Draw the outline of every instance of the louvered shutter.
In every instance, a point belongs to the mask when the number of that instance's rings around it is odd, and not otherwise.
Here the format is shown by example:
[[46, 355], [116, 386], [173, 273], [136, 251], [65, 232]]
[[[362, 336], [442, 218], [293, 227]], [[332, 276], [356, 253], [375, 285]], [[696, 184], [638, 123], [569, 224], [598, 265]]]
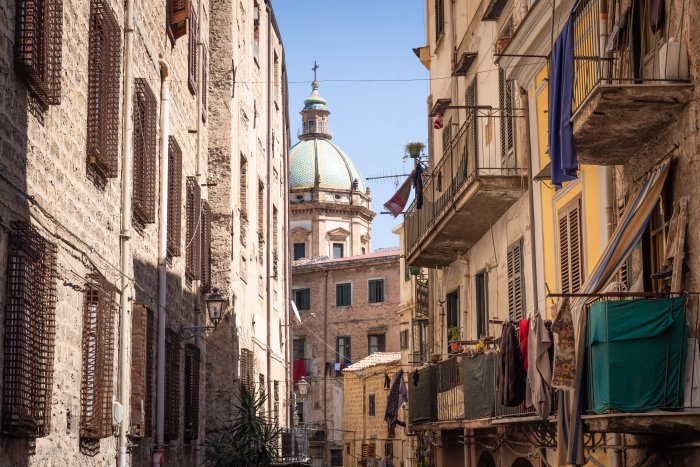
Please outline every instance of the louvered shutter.
[[181, 252], [181, 215], [182, 193], [182, 153], [178, 143], [173, 136], [169, 136], [169, 143], [168, 188], [167, 249], [168, 255], [172, 257], [180, 256]]
[[200, 229], [201, 233], [201, 288], [203, 294], [209, 292], [211, 285], [211, 233], [212, 215], [210, 206], [207, 200], [202, 200], [201, 225]]
[[507, 254], [508, 288], [509, 314], [510, 318], [514, 320], [518, 320], [523, 318], [525, 306], [523, 267], [522, 246], [522, 239], [509, 247]]
[[562, 293], [577, 293], [580, 289], [583, 278], [582, 247], [582, 235], [580, 221], [580, 199], [577, 198], [559, 212], [559, 237], [560, 269], [561, 289]]
[[132, 345], [131, 368], [131, 396], [130, 400], [131, 412], [131, 434], [135, 436], [142, 437], [146, 436], [146, 397], [148, 390], [147, 384], [148, 354], [149, 346], [148, 339], [148, 310], [143, 304], [134, 304], [132, 311]]
[[146, 80], [142, 78], [135, 79], [133, 121], [133, 213], [136, 221], [145, 224], [155, 223], [157, 138], [157, 113], [156, 109], [157, 101]]
[[164, 405], [165, 405], [164, 436], [166, 441], [174, 440], [178, 439], [179, 435], [180, 405], [179, 406], [180, 392], [180, 338], [179, 334], [171, 329], [166, 329], [165, 364], [165, 379], [166, 385]]
[[173, 42], [187, 33], [187, 23], [190, 13], [190, 0], [168, 0], [168, 17], [169, 33]]
[[514, 121], [513, 115], [513, 82], [507, 79], [504, 68], [499, 68], [498, 74], [499, 82], [499, 91], [500, 123], [501, 167], [505, 167], [510, 168], [515, 166], [514, 141], [514, 129], [513, 125]]
[[191, 344], [187, 344], [185, 348], [185, 389], [184, 393], [185, 405], [184, 409], [185, 413], [185, 424], [184, 429], [185, 437], [185, 441], [190, 441], [198, 439], [199, 427], [199, 406], [200, 402], [199, 398], [200, 380], [200, 352], [199, 348]]
[[254, 390], [255, 385], [254, 376], [254, 356], [251, 350], [243, 348], [240, 355], [240, 376], [241, 386], [252, 393]]
[[186, 187], [186, 277], [190, 280], [199, 280], [201, 271], [201, 234], [200, 230], [201, 214], [201, 190], [196, 177], [187, 177]]
[[205, 124], [207, 120], [207, 99], [208, 77], [208, 50], [206, 44], [202, 44], [202, 109], [202, 120]]
[[196, 94], [197, 90], [197, 73], [198, 51], [197, 43], [198, 37], [198, 21], [193, 4], [190, 8], [189, 46], [188, 55], [188, 86], [192, 94]]

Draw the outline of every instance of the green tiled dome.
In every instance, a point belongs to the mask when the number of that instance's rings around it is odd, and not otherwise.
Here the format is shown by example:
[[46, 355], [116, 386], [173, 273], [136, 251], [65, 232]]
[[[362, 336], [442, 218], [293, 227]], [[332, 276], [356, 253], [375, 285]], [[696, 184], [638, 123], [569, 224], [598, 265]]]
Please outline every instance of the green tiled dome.
[[358, 190], [364, 192], [366, 188], [361, 175], [353, 162], [341, 148], [326, 139], [315, 138], [301, 141], [290, 149], [290, 188], [313, 188], [316, 175], [320, 175], [320, 188], [351, 190], [354, 179], [358, 181]]

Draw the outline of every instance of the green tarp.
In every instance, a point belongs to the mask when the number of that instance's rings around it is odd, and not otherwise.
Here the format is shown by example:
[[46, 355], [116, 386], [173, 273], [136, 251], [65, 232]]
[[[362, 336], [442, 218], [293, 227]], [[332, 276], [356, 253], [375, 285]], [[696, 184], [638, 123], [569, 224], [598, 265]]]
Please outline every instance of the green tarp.
[[685, 297], [671, 297], [673, 298], [606, 301], [597, 302], [591, 305], [588, 320], [587, 352], [588, 380], [588, 408], [597, 414], [611, 409], [623, 412], [642, 412], [659, 408], [680, 408], [683, 404], [684, 373], [687, 350], [687, 329], [685, 317]]

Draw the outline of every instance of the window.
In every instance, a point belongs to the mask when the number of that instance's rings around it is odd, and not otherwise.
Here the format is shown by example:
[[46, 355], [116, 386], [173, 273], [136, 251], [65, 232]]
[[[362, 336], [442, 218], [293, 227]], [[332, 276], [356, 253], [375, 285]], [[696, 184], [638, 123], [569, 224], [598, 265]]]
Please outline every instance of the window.
[[436, 43], [440, 39], [444, 32], [444, 0], [435, 0], [434, 4], [435, 6], [435, 23], [436, 39]]
[[177, 39], [185, 35], [187, 31], [187, 23], [190, 13], [190, 0], [168, 0], [167, 6], [168, 24], [167, 32], [173, 45]]
[[135, 223], [147, 224], [155, 222], [157, 146], [157, 101], [146, 80], [142, 78], [136, 78], [134, 86], [133, 119], [133, 209]]
[[375, 394], [369, 394], [368, 399], [368, 416], [375, 416], [375, 410], [376, 406], [375, 399]]
[[[239, 198], [240, 220], [240, 239], [241, 245], [245, 247], [247, 243], [248, 215], [247, 204], [248, 206], [247, 191], [248, 182], [247, 169], [247, 159], [241, 154], [240, 163], [239, 186]], [[244, 254], [241, 258], [245, 258]]]
[[305, 243], [295, 243], [294, 246], [294, 260], [305, 258]]
[[278, 262], [279, 258], [278, 241], [278, 230], [279, 226], [278, 221], [278, 210], [274, 205], [272, 211], [272, 250], [273, 272], [273, 277], [276, 278], [278, 277]]
[[500, 127], [501, 149], [501, 167], [506, 168], [511, 168], [515, 167], [514, 134], [514, 119], [513, 115], [514, 85], [512, 80], [506, 79], [504, 68], [499, 68], [499, 105], [501, 109]]
[[391, 442], [386, 442], [384, 446], [384, 456], [389, 460], [393, 458], [393, 443]]
[[333, 258], [343, 258], [344, 256], [344, 244], [342, 243], [333, 243]]
[[298, 338], [293, 341], [293, 361], [301, 360], [305, 360], [305, 350], [306, 340], [303, 338]]
[[370, 444], [362, 444], [361, 447], [361, 456], [363, 460], [374, 459], [376, 458], [376, 446], [375, 442]]
[[42, 237], [36, 229], [24, 222], [13, 222], [9, 242], [7, 266], [4, 323], [4, 354], [2, 408], [2, 433], [11, 437], [32, 438], [47, 436], [51, 430], [51, 421], [55, 336], [56, 280], [56, 247]]
[[198, 347], [192, 344], [185, 345], [185, 374], [184, 397], [184, 416], [185, 420], [184, 427], [184, 437], [185, 441], [190, 441], [198, 439], [199, 429], [199, 408], [200, 402], [199, 398], [200, 380], [200, 351]]
[[258, 243], [258, 260], [260, 264], [263, 264], [265, 254], [264, 245], [265, 244], [264, 231], [264, 184], [260, 181], [258, 185], [257, 227]]
[[134, 304], [132, 311], [132, 333], [131, 344], [132, 348], [131, 367], [131, 396], [130, 400], [131, 412], [131, 433], [138, 437], [150, 437], [153, 423], [152, 417], [154, 381], [153, 376], [155, 329], [155, 321], [153, 312], [141, 304]]
[[201, 96], [202, 102], [202, 120], [205, 124], [207, 120], [207, 93], [208, 81], [207, 77], [208, 71], [208, 50], [206, 44], [202, 43], [202, 92]]
[[336, 338], [336, 363], [349, 363], [351, 358], [351, 340], [350, 336], [340, 336]]
[[165, 393], [164, 404], [165, 408], [164, 433], [164, 439], [168, 441], [177, 439], [179, 435], [179, 415], [180, 407], [179, 403], [180, 393], [180, 384], [181, 346], [180, 335], [175, 331], [170, 328], [166, 329], [165, 350]]
[[82, 342], [82, 367], [80, 437], [93, 440], [112, 436], [112, 414], [114, 374], [114, 317], [118, 308], [116, 297], [117, 289], [98, 273], [93, 273], [88, 276], [88, 281], [85, 285], [84, 298]]
[[[476, 122], [477, 109], [471, 108], [466, 109], [467, 119], [471, 118], [473, 122], [472, 126], [473, 130], [471, 137], [471, 143], [468, 149], [467, 154], [473, 158], [477, 157], [478, 138], [479, 126]], [[465, 99], [466, 106], [473, 107], [478, 105], [477, 96], [477, 80], [475, 76], [466, 90]], [[469, 167], [473, 164], [468, 161], [465, 161], [465, 175], [469, 175]]]
[[17, 71], [22, 77], [31, 91], [44, 106], [60, 104], [61, 82], [62, 17], [63, 15], [62, 0], [16, 0], [15, 53], [15, 66]]
[[297, 289], [293, 291], [294, 301], [299, 311], [305, 311], [310, 309], [310, 288], [306, 288], [302, 289]]
[[254, 373], [255, 363], [253, 351], [243, 348], [240, 355], [240, 378], [241, 386], [251, 393], [253, 393], [255, 389]]
[[118, 176], [120, 116], [119, 100], [120, 96], [121, 32], [113, 13], [104, 0], [91, 0], [90, 14], [88, 68], [87, 155], [87, 163], [103, 178], [113, 178]]
[[409, 330], [403, 330], [401, 331], [400, 332], [400, 350], [404, 350], [408, 349], [409, 334]]
[[201, 211], [200, 230], [201, 234], [201, 268], [200, 283], [202, 293], [208, 293], [211, 287], [211, 238], [212, 214], [210, 206], [207, 200], [202, 200], [201, 205], [202, 206]]
[[308, 125], [310, 134], [311, 133], [315, 133], [315, 121], [313, 120], [309, 120]]
[[369, 280], [368, 283], [368, 299], [369, 303], [377, 303], [384, 302], [384, 279], [376, 279], [374, 280]]
[[455, 290], [454, 292], [448, 294], [446, 302], [447, 310], [447, 323], [448, 329], [454, 327], [459, 327], [459, 290]]
[[650, 277], [651, 275], [666, 270], [672, 274], [672, 262], [671, 258], [676, 252], [669, 249], [674, 245], [668, 242], [674, 240], [668, 236], [671, 229], [676, 230], [675, 226], [671, 228], [673, 215], [677, 215], [673, 223], [677, 222], [679, 206], [672, 206], [668, 180], [652, 213], [642, 240], [642, 267], [645, 272], [650, 270], [651, 274], [645, 274], [644, 281], [644, 290], [649, 291], [660, 292], [670, 284], [671, 275], [663, 277]]
[[361, 247], [361, 253], [362, 255], [366, 254], [366, 249], [365, 247]]
[[524, 287], [523, 264], [522, 245], [523, 243], [522, 238], [509, 247], [507, 253], [508, 290], [509, 317], [514, 320], [522, 319], [525, 313], [525, 294]]
[[376, 352], [385, 352], [385, 334], [368, 334], [368, 356]]
[[575, 293], [579, 292], [583, 279], [582, 246], [582, 235], [580, 223], [580, 198], [576, 198], [559, 211], [558, 219], [559, 235], [560, 272], [561, 288], [561, 293]]
[[336, 284], [336, 307], [344, 307], [351, 306], [351, 283], [343, 283], [341, 284]]
[[197, 80], [198, 78], [197, 73], [198, 49], [197, 45], [198, 37], [198, 21], [193, 4], [190, 4], [190, 19], [189, 36], [188, 59], [188, 88], [192, 94], [196, 94], [197, 90]]
[[450, 148], [452, 137], [451, 138], [452, 123], [451, 119], [446, 122], [442, 131], [442, 142], [443, 156], [447, 155]]
[[260, 40], [261, 9], [259, 3], [255, 0], [253, 10], [254, 26], [253, 49], [253, 53], [254, 61], [257, 65], [259, 58]]
[[201, 190], [196, 178], [189, 176], [186, 180], [186, 264], [185, 271], [187, 279], [191, 281], [200, 279], [201, 270], [201, 234], [200, 230], [201, 214]]
[[295, 412], [299, 419], [299, 424], [304, 423], [304, 405], [302, 401], [298, 401], [300, 402], [297, 402], [295, 408]]
[[477, 339], [488, 335], [488, 296], [487, 273], [485, 270], [476, 275], [475, 280], [476, 317], [477, 319]]
[[419, 363], [427, 361], [427, 336], [428, 320], [414, 320], [412, 326], [413, 326], [412, 363]]
[[279, 389], [279, 381], [275, 380], [273, 383], [273, 420], [275, 428], [279, 428], [279, 408], [280, 404]]
[[273, 67], [274, 65], [274, 76], [275, 94], [275, 98], [278, 96], [280, 88], [280, 64], [278, 55], [276, 51], [274, 53]]
[[[342, 467], [343, 465], [343, 450], [341, 449], [331, 449], [330, 452], [330, 463], [331, 467]], [[349, 446], [348, 444], [348, 448], [349, 450]]]
[[173, 136], [169, 136], [168, 161], [168, 180], [167, 245], [168, 256], [175, 257], [180, 256], [181, 252], [180, 246], [181, 242], [181, 226], [182, 182], [182, 153], [178, 143]]

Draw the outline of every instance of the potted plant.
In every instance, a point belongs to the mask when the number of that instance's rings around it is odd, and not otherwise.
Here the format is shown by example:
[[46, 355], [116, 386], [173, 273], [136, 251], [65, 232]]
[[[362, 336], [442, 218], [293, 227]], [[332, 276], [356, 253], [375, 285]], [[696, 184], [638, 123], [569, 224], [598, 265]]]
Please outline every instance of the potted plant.
[[448, 340], [450, 345], [451, 352], [455, 353], [458, 352], [461, 346], [460, 342], [460, 332], [459, 327], [455, 326], [447, 329], [448, 336]]
[[414, 159], [419, 158], [421, 155], [425, 147], [425, 144], [421, 142], [412, 142], [405, 145], [405, 155]]
[[421, 273], [421, 268], [418, 266], [409, 266], [409, 271], [410, 275], [420, 275]]

